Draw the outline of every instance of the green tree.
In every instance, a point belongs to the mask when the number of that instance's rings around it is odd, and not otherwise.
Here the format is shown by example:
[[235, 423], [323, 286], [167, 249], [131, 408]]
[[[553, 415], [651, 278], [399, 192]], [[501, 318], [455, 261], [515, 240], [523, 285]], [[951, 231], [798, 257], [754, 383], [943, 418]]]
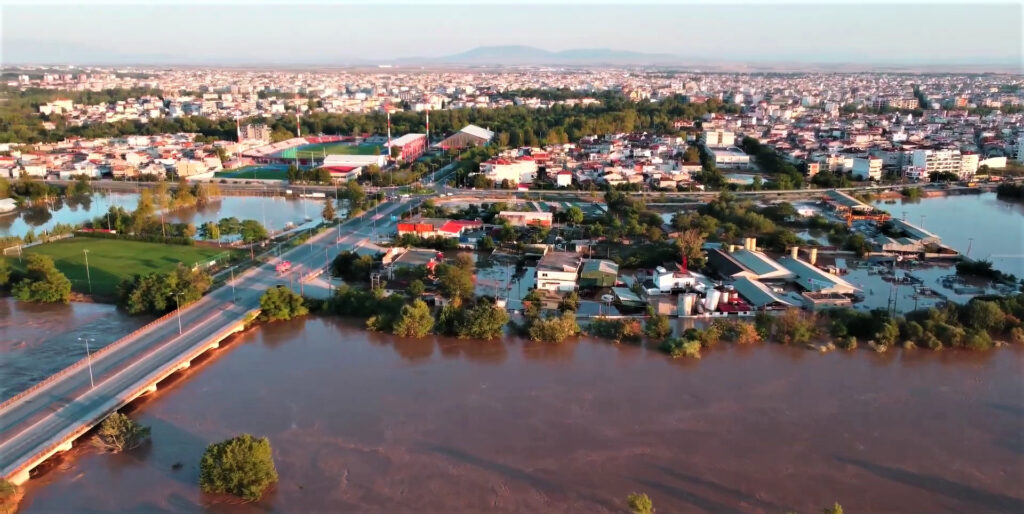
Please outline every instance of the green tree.
[[417, 299], [410, 304], [407, 304], [402, 307], [398, 318], [393, 327], [392, 331], [394, 335], [404, 337], [420, 338], [425, 336], [433, 330], [434, 322], [434, 318], [428, 305], [421, 300]]
[[269, 440], [265, 438], [257, 438], [247, 433], [239, 436], [208, 446], [200, 462], [200, 484], [202, 491], [210, 493], [229, 493], [250, 501], [258, 501], [269, 486], [278, 481], [278, 477]]
[[425, 287], [422, 281], [418, 279], [413, 279], [409, 284], [407, 290], [411, 298], [419, 298], [425, 292]]
[[0, 287], [7, 285], [10, 279], [10, 270], [9, 265], [6, 259], [0, 257]]
[[584, 218], [584, 214], [581, 208], [575, 205], [568, 208], [566, 214], [566, 219], [570, 224], [577, 225], [583, 222]]
[[244, 242], [249, 243], [253, 243], [265, 240], [269, 235], [265, 227], [255, 220], [248, 219], [241, 222], [240, 234]]
[[101, 423], [97, 436], [97, 443], [100, 447], [112, 452], [118, 453], [134, 449], [143, 443], [150, 435], [150, 427], [143, 426], [122, 413], [114, 412]]
[[212, 222], [206, 222], [200, 226], [200, 236], [205, 240], [220, 240], [221, 236], [220, 227], [216, 223]]
[[336, 213], [333, 199], [328, 198], [325, 202], [322, 213], [324, 220], [330, 223], [334, 221], [336, 217]]
[[18, 300], [24, 301], [46, 303], [68, 303], [71, 292], [71, 284], [64, 274], [57, 270], [52, 259], [48, 256], [39, 254], [29, 254], [27, 258], [26, 273], [27, 277], [14, 285], [13, 294]]
[[303, 298], [298, 294], [282, 286], [277, 286], [268, 289], [260, 298], [260, 319], [268, 321], [288, 320], [308, 314], [308, 309], [305, 304]]
[[653, 514], [655, 511], [653, 503], [647, 494], [643, 493], [631, 493], [627, 498], [627, 506], [632, 514]]
[[486, 252], [493, 251], [496, 246], [494, 240], [488, 235], [486, 235], [480, 239], [477, 244], [477, 249], [481, 251]]
[[971, 301], [967, 304], [963, 318], [969, 326], [979, 330], [997, 330], [1001, 329], [1006, 316], [996, 302], [979, 300], [976, 299]]
[[649, 338], [657, 340], [663, 340], [672, 334], [672, 328], [669, 318], [665, 315], [661, 314], [657, 314], [650, 310], [649, 317], [645, 323], [644, 332]]
[[439, 289], [444, 296], [458, 303], [459, 302], [473, 297], [475, 288], [473, 280], [474, 275], [471, 260], [469, 263], [469, 267], [467, 268], [464, 261], [460, 262], [458, 261], [454, 264], [445, 263], [437, 266], [436, 271]]
[[331, 264], [330, 271], [333, 276], [340, 277], [347, 282], [368, 281], [370, 272], [376, 263], [372, 257], [365, 255], [361, 256], [354, 252], [348, 251], [341, 251], [333, 260]]
[[192, 238], [196, 236], [197, 230], [196, 226], [192, 223], [186, 223], [182, 230], [182, 236], [188, 238]]
[[566, 312], [556, 317], [542, 318], [538, 317], [531, 321], [528, 328], [527, 333], [530, 339], [535, 341], [554, 342], [561, 342], [568, 338], [578, 334], [580, 330], [575, 318], [575, 314], [571, 312]]
[[578, 294], [576, 291], [572, 291], [560, 300], [558, 308], [561, 312], [567, 312], [569, 311], [574, 312], [578, 311], [580, 304], [580, 299]]

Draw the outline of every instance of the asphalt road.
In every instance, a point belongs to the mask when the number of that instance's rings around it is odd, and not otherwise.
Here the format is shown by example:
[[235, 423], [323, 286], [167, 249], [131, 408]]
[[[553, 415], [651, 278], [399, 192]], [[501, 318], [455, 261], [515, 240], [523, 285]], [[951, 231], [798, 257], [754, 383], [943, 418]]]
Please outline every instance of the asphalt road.
[[[247, 313], [259, 306], [259, 299], [265, 290], [276, 285], [287, 285], [289, 277], [279, 275], [274, 268], [279, 259], [289, 260], [297, 277], [320, 269], [339, 252], [363, 244], [374, 231], [386, 232], [395, 230], [389, 217], [399, 215], [419, 203], [418, 198], [382, 203], [378, 208], [319, 235], [267, 263], [238, 275], [233, 282], [211, 292], [176, 316], [150, 327], [92, 361], [92, 374], [96, 385], [90, 388], [90, 374], [87, 365], [75, 370], [7, 406], [0, 414], [0, 474], [7, 477], [55, 443], [60, 442], [89, 419], [99, 419], [122, 405], [124, 397], [170, 367], [176, 367], [184, 356], [209, 343], [210, 339], [244, 319]], [[179, 318], [182, 331], [179, 335]]]

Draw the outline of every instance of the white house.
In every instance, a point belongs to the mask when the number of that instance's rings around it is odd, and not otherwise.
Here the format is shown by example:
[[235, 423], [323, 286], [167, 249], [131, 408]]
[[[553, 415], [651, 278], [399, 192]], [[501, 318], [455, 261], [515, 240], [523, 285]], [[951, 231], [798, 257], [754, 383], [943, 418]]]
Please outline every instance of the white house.
[[536, 280], [537, 288], [550, 291], [561, 292], [576, 290], [578, 274], [583, 262], [583, 258], [579, 254], [566, 252], [549, 252], [540, 259], [536, 268]]
[[480, 170], [488, 179], [493, 181], [498, 184], [507, 181], [512, 184], [525, 183], [531, 183], [536, 179], [538, 168], [537, 164], [531, 157], [523, 157], [512, 160], [499, 158], [486, 161], [480, 164]]

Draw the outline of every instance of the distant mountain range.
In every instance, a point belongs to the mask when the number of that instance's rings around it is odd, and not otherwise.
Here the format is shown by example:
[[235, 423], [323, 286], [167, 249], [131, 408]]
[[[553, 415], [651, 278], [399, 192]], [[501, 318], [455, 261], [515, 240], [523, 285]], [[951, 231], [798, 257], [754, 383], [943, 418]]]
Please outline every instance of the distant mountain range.
[[685, 61], [678, 56], [661, 53], [650, 53], [600, 48], [573, 49], [560, 51], [551, 51], [524, 45], [510, 45], [506, 46], [487, 46], [479, 47], [460, 53], [439, 57], [426, 58], [422, 57], [398, 59], [394, 62], [401, 64], [441, 64], [514, 66], [519, 65], [639, 65], [679, 64]]
[[326, 49], [308, 54], [295, 53], [287, 57], [229, 57], [217, 54], [135, 53], [128, 49], [113, 51], [88, 45], [43, 39], [26, 40], [10, 39], [3, 42], [0, 60], [5, 65], [63, 65], [203, 67], [214, 66], [259, 69], [326, 69], [342, 67], [373, 68], [381, 66], [441, 68], [446, 67], [559, 66], [591, 67], [614, 66], [657, 66], [705, 71], [762, 72], [820, 71], [829, 72], [888, 71], [938, 72], [943, 71], [974, 72], [1019, 72], [1019, 63], [1011, 59], [945, 63], [940, 60], [914, 63], [888, 62], [816, 62], [792, 56], [781, 57], [777, 60], [750, 61], [732, 56], [691, 56], [598, 48], [587, 48], [551, 51], [525, 45], [483, 46], [458, 53], [435, 57], [376, 58], [339, 54], [344, 49]]

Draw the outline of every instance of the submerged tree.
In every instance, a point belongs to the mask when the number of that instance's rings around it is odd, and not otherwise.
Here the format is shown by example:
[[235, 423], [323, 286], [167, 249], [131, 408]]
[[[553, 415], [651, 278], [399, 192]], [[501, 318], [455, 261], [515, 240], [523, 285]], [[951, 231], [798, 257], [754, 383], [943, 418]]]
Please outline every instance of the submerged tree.
[[118, 453], [134, 449], [143, 443], [150, 435], [150, 427], [143, 426], [130, 418], [126, 415], [116, 412], [103, 421], [97, 435], [97, 442], [99, 446], [109, 451]]
[[267, 438], [258, 438], [248, 434], [242, 435], [208, 446], [200, 462], [200, 485], [203, 492], [214, 493], [229, 493], [250, 501], [258, 501], [267, 488], [279, 479], [273, 459], [271, 446]]

